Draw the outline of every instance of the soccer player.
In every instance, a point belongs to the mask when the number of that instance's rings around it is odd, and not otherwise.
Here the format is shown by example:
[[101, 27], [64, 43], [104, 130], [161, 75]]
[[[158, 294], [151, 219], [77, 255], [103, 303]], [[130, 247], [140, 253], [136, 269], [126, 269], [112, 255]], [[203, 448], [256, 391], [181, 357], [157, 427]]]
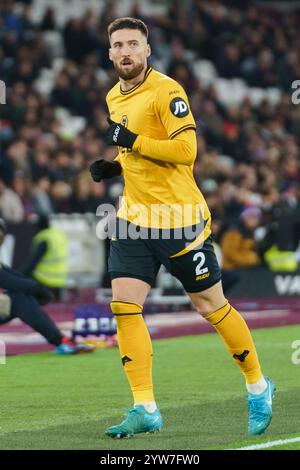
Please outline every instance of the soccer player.
[[119, 82], [108, 92], [107, 101], [110, 118], [106, 140], [108, 145], [118, 146], [119, 153], [113, 162], [98, 160], [91, 165], [90, 170], [94, 181], [123, 174], [125, 185], [121, 206], [118, 212], [116, 236], [112, 238], [108, 263], [112, 281], [112, 296], [111, 309], [116, 319], [119, 348], [122, 361], [133, 395], [134, 405], [125, 419], [119, 424], [108, 428], [105, 433], [111, 437], [120, 438], [144, 432], [153, 432], [162, 428], [162, 418], [154, 397], [152, 379], [152, 348], [150, 336], [142, 315], [143, 305], [161, 264], [181, 282], [197, 311], [216, 329], [229, 353], [244, 375], [248, 392], [248, 406], [249, 410], [248, 433], [259, 434], [265, 431], [272, 419], [272, 399], [275, 387], [270, 379], [262, 375], [260, 364], [250, 332], [243, 318], [229, 303], [223, 293], [220, 271], [212, 244], [210, 225], [210, 213], [205, 201], [193, 178], [193, 164], [196, 157], [196, 128], [186, 93], [177, 82], [147, 65], [150, 50], [147, 27], [141, 20], [132, 18], [119, 18], [107, 27], [110, 43], [109, 56], [119, 77]]
[[[52, 300], [53, 295], [48, 288], [16, 271], [6, 266], [0, 262], [0, 325], [7, 323], [16, 318], [20, 318], [23, 322], [42, 335], [48, 342], [56, 347], [56, 353], [62, 355], [66, 355], [93, 352], [94, 348], [90, 345], [79, 343], [75, 343], [61, 332], [53, 321], [44, 311], [40, 305], [45, 305]], [[0, 217], [0, 248], [4, 240], [7, 229], [5, 221]]]

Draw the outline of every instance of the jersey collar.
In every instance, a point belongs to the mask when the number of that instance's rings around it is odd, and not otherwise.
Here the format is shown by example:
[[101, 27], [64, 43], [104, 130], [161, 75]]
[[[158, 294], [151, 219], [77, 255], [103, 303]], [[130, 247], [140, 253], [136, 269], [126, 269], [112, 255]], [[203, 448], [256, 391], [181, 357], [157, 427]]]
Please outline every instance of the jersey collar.
[[120, 93], [123, 95], [127, 95], [133, 92], [143, 84], [146, 80], [153, 69], [151, 68], [153, 67], [149, 67], [147, 71], [146, 72], [144, 79], [136, 84], [134, 87], [126, 91], [123, 91], [121, 88], [121, 83], [120, 86]]

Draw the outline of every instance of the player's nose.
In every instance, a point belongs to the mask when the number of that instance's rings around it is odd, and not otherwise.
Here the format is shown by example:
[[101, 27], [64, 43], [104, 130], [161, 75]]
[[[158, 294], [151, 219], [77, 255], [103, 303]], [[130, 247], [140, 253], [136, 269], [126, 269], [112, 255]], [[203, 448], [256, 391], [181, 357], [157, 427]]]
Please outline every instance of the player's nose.
[[131, 53], [130, 47], [127, 45], [123, 45], [121, 52], [122, 58], [125, 58], [130, 57]]
[[123, 60], [127, 60], [125, 59], [131, 60], [131, 56], [130, 53], [124, 53], [121, 55], [121, 59]]

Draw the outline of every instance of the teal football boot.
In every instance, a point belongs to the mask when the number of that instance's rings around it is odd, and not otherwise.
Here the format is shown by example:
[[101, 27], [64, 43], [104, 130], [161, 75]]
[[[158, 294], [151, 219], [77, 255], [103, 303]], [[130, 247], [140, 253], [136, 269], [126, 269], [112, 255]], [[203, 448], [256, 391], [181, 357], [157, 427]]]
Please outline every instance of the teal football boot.
[[265, 391], [258, 395], [248, 393], [248, 434], [255, 435], [263, 434], [271, 422], [272, 418], [272, 399], [274, 395], [276, 388], [274, 384], [268, 377], [264, 377], [267, 383], [267, 387]]
[[152, 433], [157, 431], [161, 431], [163, 423], [162, 417], [158, 408], [152, 413], [147, 412], [143, 405], [139, 405], [128, 411], [127, 417], [118, 425], [112, 426], [105, 430], [105, 434], [113, 438], [122, 438], [131, 437], [136, 434], [143, 433]]

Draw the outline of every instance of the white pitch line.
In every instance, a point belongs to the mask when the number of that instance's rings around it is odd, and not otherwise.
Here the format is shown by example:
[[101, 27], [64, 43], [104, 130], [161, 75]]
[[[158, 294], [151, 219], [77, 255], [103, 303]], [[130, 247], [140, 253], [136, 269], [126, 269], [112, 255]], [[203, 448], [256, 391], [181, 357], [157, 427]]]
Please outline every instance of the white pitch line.
[[268, 448], [281, 445], [297, 442], [300, 442], [300, 437], [296, 437], [294, 438], [284, 439], [272, 441], [265, 443], [264, 443], [253, 445], [238, 448], [230, 449], [231, 450], [256, 450]]

